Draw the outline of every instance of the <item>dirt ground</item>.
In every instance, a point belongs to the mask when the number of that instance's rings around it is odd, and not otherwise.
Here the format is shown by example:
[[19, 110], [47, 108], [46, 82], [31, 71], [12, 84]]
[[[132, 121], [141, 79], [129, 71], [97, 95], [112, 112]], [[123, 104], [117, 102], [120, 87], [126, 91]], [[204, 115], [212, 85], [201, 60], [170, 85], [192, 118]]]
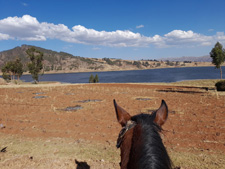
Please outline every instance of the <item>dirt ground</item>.
[[79, 168], [75, 163], [75, 159], [97, 169], [105, 168], [119, 168], [120, 156], [120, 152], [116, 148], [116, 140], [121, 127], [117, 122], [112, 99], [116, 99], [117, 103], [132, 115], [143, 113], [150, 113], [159, 107], [163, 98], [166, 102], [169, 109], [169, 119], [163, 127], [162, 138], [175, 166], [183, 168], [225, 168], [225, 94], [212, 89], [208, 90], [206, 88], [182, 86], [178, 86], [170, 84], [165, 85], [147, 84], [79, 84], [73, 85], [63, 84], [56, 85], [4, 86], [0, 87], [0, 150], [7, 146], [6, 152], [0, 152], [0, 168]]

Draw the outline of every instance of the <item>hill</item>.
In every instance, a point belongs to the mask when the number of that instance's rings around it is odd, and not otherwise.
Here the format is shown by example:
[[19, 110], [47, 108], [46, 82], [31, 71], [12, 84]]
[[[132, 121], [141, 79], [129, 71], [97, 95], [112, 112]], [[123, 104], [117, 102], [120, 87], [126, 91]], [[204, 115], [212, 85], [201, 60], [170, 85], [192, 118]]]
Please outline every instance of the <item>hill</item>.
[[78, 56], [74, 56], [68, 53], [62, 52], [58, 52], [38, 47], [34, 46], [27, 45], [23, 45], [20, 47], [16, 47], [10, 50], [0, 52], [0, 68], [5, 63], [16, 58], [17, 57], [19, 57], [24, 65], [25, 65], [30, 61], [27, 57], [26, 50], [32, 47], [34, 47], [38, 50], [44, 53], [44, 67], [45, 71], [51, 71], [70, 70], [74, 70], [78, 69], [87, 68], [91, 65], [96, 66], [101, 63], [94, 62], [96, 61], [90, 59], [84, 58]]
[[[28, 56], [27, 58], [26, 50], [32, 47], [34, 47], [39, 51], [43, 52], [44, 56], [44, 71], [50, 73], [55, 73], [78, 72], [82, 72], [103, 71], [107, 71], [130, 70], [142, 69], [163, 68], [168, 67], [201, 66], [208, 66], [211, 64], [209, 63], [194, 62], [190, 61], [188, 62], [175, 60], [171, 61], [143, 60], [138, 61], [107, 58], [100, 59], [92, 58], [87, 58], [78, 56], [74, 56], [68, 53], [62, 52], [58, 52], [34, 46], [26, 45], [21, 45], [23, 46], [16, 47], [12, 49], [0, 52], [0, 69], [7, 61], [13, 60], [17, 57], [19, 57], [24, 65], [24, 70], [27, 71], [27, 66], [26, 66], [29, 61]], [[182, 58], [186, 61], [187, 59]]]

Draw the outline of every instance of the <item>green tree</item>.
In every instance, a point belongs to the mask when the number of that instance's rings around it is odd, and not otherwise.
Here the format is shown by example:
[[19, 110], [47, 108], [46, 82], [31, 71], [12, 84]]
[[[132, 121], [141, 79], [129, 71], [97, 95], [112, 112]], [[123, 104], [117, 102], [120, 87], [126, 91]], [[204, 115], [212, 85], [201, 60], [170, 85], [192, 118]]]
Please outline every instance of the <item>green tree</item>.
[[222, 45], [218, 42], [217, 42], [214, 47], [214, 49], [213, 47], [210, 53], [210, 57], [212, 58], [212, 62], [218, 70], [219, 68], [220, 70], [221, 80], [222, 78], [222, 70], [221, 66], [225, 60], [225, 50], [224, 50]]
[[89, 78], [89, 83], [93, 83], [94, 81], [94, 76], [91, 74]]
[[2, 68], [3, 75], [5, 78], [3, 79], [8, 80], [9, 80], [13, 79], [13, 75], [12, 71], [13, 67], [12, 65], [12, 61], [10, 61], [6, 63]]
[[21, 76], [22, 76], [23, 72], [23, 64], [22, 64], [20, 59], [18, 58], [17, 57], [15, 61], [10, 61], [5, 64], [2, 68], [3, 78], [7, 81], [11, 80], [15, 80], [15, 76], [17, 76], [18, 81]]
[[99, 81], [99, 80], [97, 73], [94, 79], [94, 83], [98, 83]]
[[32, 77], [34, 80], [35, 84], [38, 83], [39, 79], [39, 75], [43, 75], [43, 71], [41, 74], [41, 70], [43, 69], [43, 53], [39, 51], [33, 47], [29, 48], [26, 52], [28, 56], [28, 59], [29, 57], [31, 62], [29, 63], [28, 64], [29, 73], [31, 73]]
[[16, 75], [18, 80], [19, 80], [23, 73], [23, 64], [21, 63], [21, 59], [20, 58], [16, 58], [16, 60], [14, 62], [14, 67], [15, 75]]
[[3, 74], [2, 75], [3, 79], [7, 81], [8, 83], [10, 81], [12, 77], [11, 78], [10, 64], [12, 63], [8, 62], [2, 67], [2, 69], [1, 70]]
[[89, 83], [98, 83], [99, 81], [98, 75], [96, 74], [94, 78], [93, 74], [91, 74], [89, 78]]

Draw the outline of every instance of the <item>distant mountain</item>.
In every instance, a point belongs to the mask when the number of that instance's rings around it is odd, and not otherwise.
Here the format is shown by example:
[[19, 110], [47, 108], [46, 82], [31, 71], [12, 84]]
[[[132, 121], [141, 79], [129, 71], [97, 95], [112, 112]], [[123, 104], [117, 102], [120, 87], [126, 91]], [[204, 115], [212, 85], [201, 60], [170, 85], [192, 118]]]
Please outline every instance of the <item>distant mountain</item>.
[[26, 66], [29, 61], [28, 56], [27, 58], [26, 50], [32, 47], [34, 47], [38, 50], [44, 53], [44, 67], [45, 71], [52, 72], [78, 72], [83, 71], [81, 72], [90, 71], [100, 71], [119, 70], [123, 70], [144, 69], [154, 67], [154, 65], [150, 65], [150, 61], [129, 61], [118, 59], [102, 58], [104, 59], [86, 58], [78, 56], [74, 56], [68, 53], [62, 52], [58, 52], [38, 47], [34, 46], [26, 45], [21, 45], [23, 46], [16, 47], [12, 49], [0, 52], [0, 68], [7, 62], [13, 60], [17, 57], [19, 57], [24, 65], [25, 71], [27, 71], [27, 66]]
[[196, 57], [189, 56], [186, 56], [174, 58], [167, 58], [162, 60], [166, 61], [164, 60], [175, 61], [184, 62], [184, 61], [199, 62], [211, 62], [212, 60], [210, 56], [208, 55], [204, 56]]

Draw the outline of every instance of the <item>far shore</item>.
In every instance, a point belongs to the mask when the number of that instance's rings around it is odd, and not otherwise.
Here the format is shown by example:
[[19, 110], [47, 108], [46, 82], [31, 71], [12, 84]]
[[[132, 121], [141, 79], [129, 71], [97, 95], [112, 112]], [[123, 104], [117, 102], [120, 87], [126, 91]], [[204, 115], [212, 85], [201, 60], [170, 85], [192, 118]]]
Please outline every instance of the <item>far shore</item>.
[[[61, 74], [78, 73], [84, 73], [101, 72], [109, 72], [124, 71], [141, 70], [147, 70], [158, 69], [175, 68], [182, 68], [199, 67], [214, 67], [214, 65], [210, 64], [205, 64], [207, 65], [191, 66], [176, 66], [170, 67], [172, 66], [163, 67], [159, 67], [144, 69], [120, 69], [122, 68], [116, 69], [108, 69], [98, 70], [82, 69], [77, 70], [73, 71], [68, 71], [70, 70], [66, 71], [65, 70], [59, 71], [45, 71], [44, 74]], [[31, 73], [27, 72], [24, 72], [23, 75], [28, 75]], [[221, 65], [224, 66], [225, 66], [225, 64]], [[1, 71], [0, 73], [1, 75]]]

